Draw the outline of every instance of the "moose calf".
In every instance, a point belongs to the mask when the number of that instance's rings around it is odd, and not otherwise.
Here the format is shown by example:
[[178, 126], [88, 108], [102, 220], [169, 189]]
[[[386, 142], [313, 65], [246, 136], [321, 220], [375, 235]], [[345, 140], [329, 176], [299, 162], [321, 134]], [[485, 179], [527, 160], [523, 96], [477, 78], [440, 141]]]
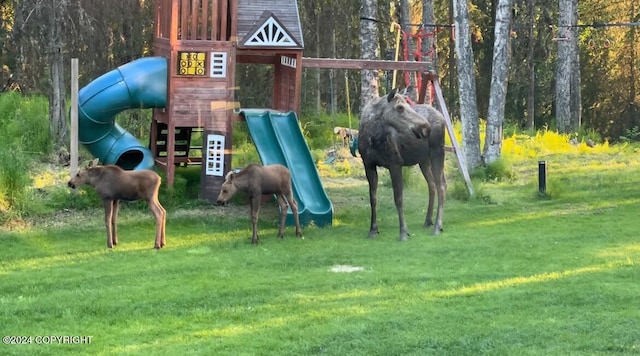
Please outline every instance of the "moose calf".
[[225, 204], [234, 196], [237, 191], [241, 191], [245, 192], [250, 200], [253, 233], [252, 238], [252, 244], [257, 244], [258, 240], [257, 225], [262, 195], [272, 194], [276, 195], [281, 215], [278, 237], [283, 238], [287, 211], [287, 201], [291, 208], [296, 226], [296, 236], [301, 237], [302, 235], [299, 220], [297, 204], [293, 196], [292, 191], [290, 171], [285, 166], [277, 164], [263, 166], [255, 164], [251, 164], [241, 171], [237, 173], [230, 171], [227, 175], [217, 198], [218, 205]]
[[146, 201], [155, 218], [156, 224], [156, 236], [154, 248], [159, 249], [165, 246], [165, 233], [166, 211], [159, 202], [158, 197], [159, 188], [161, 184], [161, 178], [156, 172], [149, 170], [127, 171], [115, 165], [96, 166], [94, 160], [86, 169], [78, 173], [68, 182], [68, 186], [74, 189], [84, 184], [93, 186], [102, 200], [105, 210], [105, 222], [107, 233], [107, 247], [111, 248], [118, 243], [116, 223], [119, 206], [119, 200], [131, 201], [136, 200], [142, 200]]

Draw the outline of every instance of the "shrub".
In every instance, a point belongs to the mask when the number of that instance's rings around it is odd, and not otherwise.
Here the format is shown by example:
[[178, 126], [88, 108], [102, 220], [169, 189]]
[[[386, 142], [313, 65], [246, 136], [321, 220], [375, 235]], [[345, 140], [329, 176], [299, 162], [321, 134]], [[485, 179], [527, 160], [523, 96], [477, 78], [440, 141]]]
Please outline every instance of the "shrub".
[[625, 134], [620, 136], [619, 140], [624, 143], [630, 143], [637, 140], [638, 136], [640, 136], [640, 127], [636, 126], [635, 126], [630, 129], [626, 129], [626, 130]]
[[484, 169], [485, 171], [485, 179], [490, 180], [501, 181], [504, 179], [513, 179], [515, 175], [512, 165], [506, 158], [500, 158], [495, 161], [485, 165]]

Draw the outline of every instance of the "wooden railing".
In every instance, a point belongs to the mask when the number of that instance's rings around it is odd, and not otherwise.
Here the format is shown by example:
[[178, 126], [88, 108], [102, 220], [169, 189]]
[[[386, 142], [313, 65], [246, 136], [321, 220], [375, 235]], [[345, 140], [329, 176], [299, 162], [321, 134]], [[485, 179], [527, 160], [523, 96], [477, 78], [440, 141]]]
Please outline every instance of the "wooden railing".
[[236, 23], [237, 0], [156, 0], [155, 37], [181, 41], [191, 40], [214, 41], [229, 41], [235, 34]]

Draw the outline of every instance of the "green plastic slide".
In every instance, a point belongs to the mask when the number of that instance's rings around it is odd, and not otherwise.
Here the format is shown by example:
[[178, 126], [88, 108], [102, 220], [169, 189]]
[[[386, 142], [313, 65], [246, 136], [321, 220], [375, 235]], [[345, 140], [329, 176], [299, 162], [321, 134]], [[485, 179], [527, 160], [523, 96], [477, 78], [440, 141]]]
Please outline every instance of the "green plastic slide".
[[[244, 109], [242, 113], [248, 126], [251, 137], [264, 165], [273, 164], [281, 164], [287, 166], [291, 172], [294, 195], [299, 207], [300, 224], [307, 225], [313, 222], [317, 226], [328, 226], [332, 225], [333, 207], [320, 180], [319, 175], [310, 151], [300, 128], [295, 112], [284, 113], [280, 112], [254, 109]], [[289, 208], [287, 218], [287, 225], [293, 225], [293, 214]]]

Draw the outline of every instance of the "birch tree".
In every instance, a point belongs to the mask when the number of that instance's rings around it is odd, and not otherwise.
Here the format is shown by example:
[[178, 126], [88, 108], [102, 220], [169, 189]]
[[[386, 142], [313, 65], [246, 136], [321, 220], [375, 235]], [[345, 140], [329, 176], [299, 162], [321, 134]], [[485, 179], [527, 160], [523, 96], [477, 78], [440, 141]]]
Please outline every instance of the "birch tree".
[[571, 94], [571, 68], [572, 60], [570, 40], [570, 29], [572, 13], [572, 0], [558, 0], [559, 8], [559, 16], [557, 38], [558, 55], [556, 73], [555, 100], [555, 108], [557, 128], [562, 133], [566, 133], [571, 132], [571, 108], [570, 104]]
[[[377, 27], [375, 22], [377, 10], [377, 0], [363, 0], [362, 4], [360, 26], [361, 52], [361, 58], [366, 59], [373, 60], [377, 59], [379, 50], [377, 42], [378, 34]], [[366, 70], [361, 70], [361, 92], [360, 113], [363, 108], [370, 100], [378, 95], [378, 75], [376, 70]]]
[[[436, 23], [434, 9], [433, 0], [423, 0], [422, 14], [423, 24], [427, 24], [425, 30], [429, 35], [428, 37], [424, 38], [421, 44], [422, 46], [421, 50], [424, 55], [425, 53], [424, 61], [429, 62], [428, 69], [437, 73], [438, 68], [437, 63], [436, 38], [436, 33], [434, 25]], [[429, 82], [424, 100], [426, 102], [431, 103], [433, 98], [433, 87]], [[426, 73], [422, 73], [422, 85], [427, 85], [426, 77]]]
[[503, 125], [505, 110], [505, 103], [508, 83], [507, 79], [511, 56], [510, 35], [511, 12], [512, 0], [499, 0], [496, 11], [494, 35], [495, 40], [493, 51], [492, 69], [486, 130], [486, 136], [484, 150], [484, 155], [485, 163], [490, 163], [496, 160], [500, 157], [502, 145]]
[[51, 85], [49, 105], [50, 113], [50, 129], [55, 151], [66, 145], [67, 140], [67, 130], [65, 110], [65, 93], [63, 42], [64, 31], [62, 23], [60, 19], [65, 18], [67, 5], [66, 0], [55, 0], [50, 3], [51, 9], [51, 15], [49, 19], [49, 42]]
[[578, 22], [578, 0], [571, 0], [571, 24], [569, 40], [571, 58], [570, 71], [571, 69], [570, 80], [570, 89], [571, 93], [570, 102], [570, 127], [573, 133], [580, 129], [582, 119], [581, 116], [582, 109], [580, 67], [580, 62], [578, 41], [579, 35], [579, 28], [576, 26]]
[[526, 130], [533, 130], [535, 127], [535, 101], [536, 95], [535, 91], [536, 87], [535, 83], [536, 79], [535, 64], [535, 19], [536, 9], [535, 0], [529, 0], [528, 5], [528, 27], [527, 65], [528, 69], [529, 81], [527, 93], [527, 115], [525, 127]]
[[457, 72], [458, 76], [458, 87], [460, 106], [460, 113], [462, 125], [462, 138], [463, 154], [468, 168], [473, 169], [481, 164], [480, 147], [479, 122], [477, 102], [473, 51], [471, 45], [471, 38], [467, 0], [454, 0], [455, 47]]

